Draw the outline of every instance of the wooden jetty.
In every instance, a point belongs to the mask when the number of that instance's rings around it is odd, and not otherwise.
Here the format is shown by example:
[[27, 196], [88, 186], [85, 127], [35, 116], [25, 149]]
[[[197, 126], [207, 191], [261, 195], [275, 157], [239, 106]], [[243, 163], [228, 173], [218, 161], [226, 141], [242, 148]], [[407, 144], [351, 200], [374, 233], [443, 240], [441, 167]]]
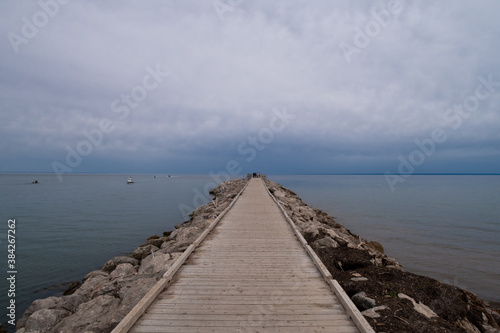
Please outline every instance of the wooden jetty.
[[261, 179], [254, 177], [226, 209], [194, 243], [190, 246], [164, 276], [111, 333], [140, 332], [315, 332], [373, 332], [372, 329], [300, 234], [279, 203], [268, 191]]

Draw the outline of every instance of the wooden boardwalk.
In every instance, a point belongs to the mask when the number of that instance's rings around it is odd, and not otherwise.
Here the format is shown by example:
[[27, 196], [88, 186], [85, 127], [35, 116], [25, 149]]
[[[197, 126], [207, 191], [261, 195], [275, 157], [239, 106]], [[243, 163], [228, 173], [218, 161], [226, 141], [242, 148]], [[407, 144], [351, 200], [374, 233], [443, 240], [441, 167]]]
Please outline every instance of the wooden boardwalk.
[[135, 323], [129, 332], [307, 332], [360, 332], [304, 248], [278, 206], [268, 193], [262, 179], [252, 179], [237, 201], [179, 269], [166, 289], [162, 290], [145, 312]]

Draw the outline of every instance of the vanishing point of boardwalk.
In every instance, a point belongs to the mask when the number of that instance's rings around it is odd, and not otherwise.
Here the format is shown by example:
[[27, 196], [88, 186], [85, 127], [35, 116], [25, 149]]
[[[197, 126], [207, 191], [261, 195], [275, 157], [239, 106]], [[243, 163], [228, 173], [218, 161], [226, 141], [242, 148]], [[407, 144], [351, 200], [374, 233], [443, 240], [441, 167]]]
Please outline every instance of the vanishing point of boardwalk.
[[360, 332], [337, 297], [332, 291], [300, 242], [278, 206], [268, 193], [262, 179], [252, 179], [235, 203], [175, 274], [170, 285], [159, 293], [143, 315], [135, 323], [129, 332], [354, 332]]

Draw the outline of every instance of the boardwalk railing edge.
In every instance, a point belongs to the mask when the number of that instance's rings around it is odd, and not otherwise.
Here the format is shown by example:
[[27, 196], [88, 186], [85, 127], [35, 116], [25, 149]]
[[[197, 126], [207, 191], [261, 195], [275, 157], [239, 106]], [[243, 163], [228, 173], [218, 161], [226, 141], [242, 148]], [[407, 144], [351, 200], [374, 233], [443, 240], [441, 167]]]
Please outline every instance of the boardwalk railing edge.
[[307, 242], [293, 221], [288, 215], [279, 201], [269, 190], [264, 181], [263, 182], [268, 193], [275, 202], [292, 228], [296, 236], [309, 255], [327, 283], [338, 298], [355, 324], [362, 333], [376, 333], [345, 292], [338, 282], [333, 277], [321, 260]]
[[215, 227], [225, 214], [232, 208], [236, 201], [247, 187], [250, 181], [248, 181], [243, 188], [232, 201], [217, 217], [207, 228], [183, 253], [167, 271], [163, 276], [120, 322], [110, 333], [127, 333], [163, 290], [168, 287], [175, 274], [188, 258], [195, 249]]

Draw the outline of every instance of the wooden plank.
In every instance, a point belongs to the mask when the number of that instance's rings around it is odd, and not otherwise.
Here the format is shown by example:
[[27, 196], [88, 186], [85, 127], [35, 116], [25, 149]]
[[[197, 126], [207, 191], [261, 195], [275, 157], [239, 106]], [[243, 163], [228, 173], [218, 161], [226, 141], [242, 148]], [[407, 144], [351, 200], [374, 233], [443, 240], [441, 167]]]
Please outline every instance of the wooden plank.
[[251, 314], [266, 315], [279, 315], [302, 316], [325, 315], [336, 318], [336, 317], [345, 318], [343, 305], [339, 304], [331, 308], [296, 307], [280, 308], [274, 308], [270, 309], [262, 307], [236, 306], [232, 307], [221, 306], [217, 307], [213, 306], [209, 308], [205, 307], [201, 308], [199, 307], [183, 306], [185, 307], [178, 306], [167, 308], [150, 307], [147, 311], [148, 314], [161, 314], [165, 316], [178, 315], [188, 315], [192, 316], [207, 315], [215, 316], [220, 315], [247, 315]]
[[[274, 326], [257, 326], [249, 328], [247, 327], [186, 327], [182, 326], [174, 327], [163, 327], [136, 327], [130, 332], [135, 333], [172, 333], [176, 332], [189, 333], [236, 333], [234, 332], [243, 333], [257, 332], [260, 333], [311, 333], [311, 327], [285, 327], [281, 328]], [[354, 327], [346, 327], [324, 326], [320, 327], [318, 326], [313, 328], [315, 333], [330, 333], [334, 332], [339, 333], [351, 333], [360, 332]]]
[[208, 318], [212, 321], [224, 321], [230, 318], [239, 318], [257, 315], [265, 321], [277, 320], [288, 321], [330, 321], [341, 320], [345, 321], [346, 317], [341, 315], [333, 315], [329, 312], [325, 312], [321, 314], [266, 314], [254, 313], [250, 314], [246, 313], [220, 314], [207, 315], [195, 314], [180, 314], [152, 313], [142, 322], [147, 324], [151, 320], [161, 321], [164, 320], [174, 320], [193, 321]]
[[257, 326], [260, 327], [268, 323], [269, 326], [278, 327], [310, 327], [313, 325], [337, 327], [343, 327], [348, 326], [353, 322], [344, 319], [328, 320], [283, 320], [272, 318], [268, 320], [262, 317], [253, 318], [252, 316], [240, 316], [240, 318], [227, 318], [223, 320], [212, 320], [209, 315], [205, 318], [201, 318], [188, 320], [180, 319], [142, 319], [137, 323], [142, 326], [151, 327], [173, 326], [182, 327], [253, 327]]
[[[273, 308], [277, 305], [288, 305], [292, 308], [297, 309], [301, 309], [305, 307], [331, 309], [333, 306], [331, 300], [320, 300], [302, 301], [298, 299], [266, 299], [260, 300], [256, 299], [243, 301], [233, 298], [227, 298], [223, 299], [219, 298], [214, 300], [209, 298], [205, 299], [191, 299], [183, 297], [175, 300], [171, 299], [169, 303], [167, 299], [159, 299], [149, 308], [159, 309], [163, 308], [192, 307], [190, 308], [205, 306], [213, 306], [229, 308], [235, 307], [248, 308], [255, 308], [256, 306], [271, 307]], [[219, 304], [215, 304], [216, 301]], [[343, 312], [345, 315], [345, 310]]]

